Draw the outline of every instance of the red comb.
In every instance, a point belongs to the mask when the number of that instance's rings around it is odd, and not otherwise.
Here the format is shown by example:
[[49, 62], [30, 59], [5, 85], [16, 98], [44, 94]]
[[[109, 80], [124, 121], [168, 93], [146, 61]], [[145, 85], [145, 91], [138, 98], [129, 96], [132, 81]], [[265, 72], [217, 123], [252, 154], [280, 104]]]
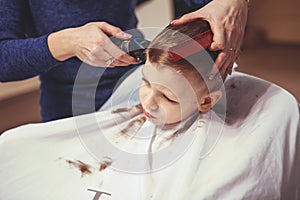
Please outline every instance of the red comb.
[[189, 40], [188, 40], [177, 45], [173, 47], [169, 48], [168, 53], [171, 58], [175, 61], [178, 61], [191, 55], [203, 50], [207, 48], [211, 45], [213, 38], [213, 34], [211, 30], [209, 30], [195, 36]]

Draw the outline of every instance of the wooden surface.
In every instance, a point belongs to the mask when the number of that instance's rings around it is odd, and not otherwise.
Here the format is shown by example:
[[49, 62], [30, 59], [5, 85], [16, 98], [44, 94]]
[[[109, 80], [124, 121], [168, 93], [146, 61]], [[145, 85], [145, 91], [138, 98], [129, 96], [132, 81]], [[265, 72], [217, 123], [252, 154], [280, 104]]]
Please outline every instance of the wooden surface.
[[13, 128], [25, 124], [35, 122], [39, 122], [41, 121], [39, 101], [39, 82], [38, 77], [33, 78], [22, 81], [9, 82], [5, 83], [0, 83], [0, 135], [4, 131], [8, 129]]
[[237, 62], [239, 66], [236, 70], [243, 72], [254, 75], [272, 82], [284, 88], [294, 95], [300, 103], [300, 45], [273, 44], [265, 44], [265, 45], [253, 47], [244, 50], [241, 55]]
[[300, 44], [300, 14], [299, 10], [300, 6], [300, 0], [284, 0], [286, 1], [278, 0], [250, 0], [250, 5], [248, 21], [248, 26], [251, 26], [253, 28], [263, 30], [265, 31], [266, 35], [269, 39], [274, 42], [296, 43]]
[[39, 89], [39, 81], [38, 77], [35, 77], [33, 78], [21, 81], [8, 82], [2, 83], [0, 81], [0, 101], [2, 101], [8, 99], [24, 94], [29, 93], [31, 92]]
[[27, 93], [18, 95], [10, 98], [5, 99], [0, 101], [0, 134], [4, 131], [8, 129], [16, 127], [24, 124], [36, 122], [40, 122], [41, 120], [40, 114], [39, 97], [39, 91], [38, 89]]

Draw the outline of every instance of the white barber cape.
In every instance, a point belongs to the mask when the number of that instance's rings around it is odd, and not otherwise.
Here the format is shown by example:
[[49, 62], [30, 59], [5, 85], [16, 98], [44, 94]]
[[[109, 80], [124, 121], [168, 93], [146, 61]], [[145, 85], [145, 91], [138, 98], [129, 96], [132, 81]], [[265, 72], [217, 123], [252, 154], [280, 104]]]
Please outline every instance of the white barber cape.
[[227, 114], [225, 122], [213, 111], [200, 115], [196, 119], [190, 118], [176, 127], [165, 130], [156, 127], [145, 119], [139, 106], [111, 111], [103, 111], [71, 118], [40, 124], [32, 124], [9, 130], [0, 136], [0, 200], [33, 200], [37, 199], [56, 200], [167, 200], [238, 199], [278, 199], [295, 200], [300, 199], [300, 154], [299, 113], [297, 101], [284, 90], [274, 85], [256, 78], [241, 74], [236, 74], [226, 82], [227, 105]]

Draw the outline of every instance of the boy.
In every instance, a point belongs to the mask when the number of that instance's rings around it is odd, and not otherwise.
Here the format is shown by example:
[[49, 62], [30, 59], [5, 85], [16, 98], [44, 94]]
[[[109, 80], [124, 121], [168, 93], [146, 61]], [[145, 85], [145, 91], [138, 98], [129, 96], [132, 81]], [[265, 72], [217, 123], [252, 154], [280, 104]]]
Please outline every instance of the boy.
[[[209, 33], [210, 28], [208, 23], [203, 20], [197, 20], [184, 25], [176, 26], [169, 25], [152, 41], [147, 51], [147, 61], [143, 69], [143, 84], [140, 89], [140, 98], [146, 117], [156, 124], [171, 124], [180, 122], [198, 111], [204, 113], [208, 111], [219, 101], [222, 96], [220, 89], [222, 85], [222, 80], [225, 80], [225, 75], [222, 79], [217, 75], [213, 80], [209, 80], [207, 76], [213, 65], [214, 61], [219, 52], [213, 52], [205, 49], [192, 38], [198, 38], [203, 34]], [[180, 53], [180, 50], [172, 52], [169, 50], [176, 47], [183, 48], [195, 48], [196, 50], [185, 57], [178, 60], [173, 58], [171, 53], [175, 53], [173, 56], [178, 56], [176, 53]], [[209, 37], [209, 35], [199, 39], [199, 43]]]

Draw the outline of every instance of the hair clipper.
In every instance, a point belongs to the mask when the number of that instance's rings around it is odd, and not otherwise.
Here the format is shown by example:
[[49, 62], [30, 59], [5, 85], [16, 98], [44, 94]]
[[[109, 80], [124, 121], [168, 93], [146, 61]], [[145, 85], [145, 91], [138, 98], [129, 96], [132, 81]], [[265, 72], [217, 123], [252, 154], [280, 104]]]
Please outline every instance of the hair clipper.
[[137, 38], [132, 38], [128, 40], [122, 40], [115, 38], [111, 38], [112, 42], [117, 45], [120, 49], [127, 53], [136, 59], [138, 63], [142, 63], [146, 61], [146, 58], [145, 51], [149, 45], [150, 43], [150, 41], [146, 40], [145, 39], [136, 37]]

